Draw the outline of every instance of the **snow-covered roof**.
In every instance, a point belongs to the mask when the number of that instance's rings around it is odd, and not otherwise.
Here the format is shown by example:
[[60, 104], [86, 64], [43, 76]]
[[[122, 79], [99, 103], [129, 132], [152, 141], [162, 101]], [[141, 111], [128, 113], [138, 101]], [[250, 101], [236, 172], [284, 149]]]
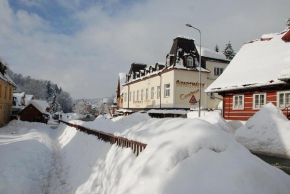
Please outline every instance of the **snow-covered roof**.
[[50, 107], [48, 103], [46, 101], [40, 100], [31, 100], [29, 104], [31, 104], [36, 108], [42, 113], [46, 113], [45, 114], [47, 113], [46, 109]]
[[25, 92], [21, 92], [23, 93], [13, 93], [13, 97], [15, 97], [17, 101], [16, 104], [17, 102], [16, 106], [22, 106], [25, 104], [22, 104], [22, 100], [25, 95]]
[[25, 105], [28, 105], [31, 100], [32, 100], [34, 96], [32, 95], [27, 95], [26, 93], [25, 98]]
[[[214, 59], [218, 59], [228, 61], [230, 60], [226, 59], [225, 55], [223, 53], [219, 52], [217, 52], [208, 48], [202, 47], [201, 48], [201, 55], [202, 57], [206, 57]], [[196, 46], [196, 48], [198, 52], [199, 54], [200, 52], [200, 47], [198, 46]]]
[[290, 42], [285, 41], [281, 39], [285, 34], [285, 33], [290, 34], [290, 30], [279, 33], [271, 34], [261, 36], [264, 38], [253, 41], [251, 41], [244, 45], [243, 46], [219, 78], [209, 86], [206, 90], [206, 92], [209, 92], [231, 90], [269, 85], [285, 83], [280, 79], [290, 77], [289, 71], [286, 70], [290, 68]]

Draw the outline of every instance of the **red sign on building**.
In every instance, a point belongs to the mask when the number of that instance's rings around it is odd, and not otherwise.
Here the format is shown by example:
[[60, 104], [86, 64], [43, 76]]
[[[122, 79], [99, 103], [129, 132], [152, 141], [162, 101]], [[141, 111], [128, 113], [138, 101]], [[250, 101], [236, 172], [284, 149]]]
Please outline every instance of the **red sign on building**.
[[190, 104], [194, 104], [198, 102], [197, 101], [194, 95], [193, 94], [189, 102]]

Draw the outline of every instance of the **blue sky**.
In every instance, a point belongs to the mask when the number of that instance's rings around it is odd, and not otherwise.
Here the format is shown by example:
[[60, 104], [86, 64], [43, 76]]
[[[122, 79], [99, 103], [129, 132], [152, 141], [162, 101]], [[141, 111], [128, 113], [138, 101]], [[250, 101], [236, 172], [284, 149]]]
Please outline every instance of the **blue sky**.
[[201, 0], [142, 0], [138, 1], [130, 0], [125, 1], [115, 0], [97, 1], [87, 0], [0, 0], [0, 57], [9, 63], [14, 72], [40, 79], [48, 79], [59, 85], [65, 90], [70, 92], [74, 98], [97, 98], [115, 94], [118, 72], [128, 72], [131, 62], [141, 62], [152, 66], [157, 62], [165, 62], [165, 56], [170, 50], [174, 37], [181, 35], [195, 38], [199, 42], [198, 33], [183, 25], [188, 22], [202, 30], [202, 46], [212, 49], [217, 44], [222, 51], [226, 43], [230, 40], [236, 52], [247, 41], [260, 38], [262, 34], [281, 31], [285, 29], [285, 21], [289, 15], [290, 0], [271, 1], [247, 0], [242, 1], [236, 0], [205, 1]]

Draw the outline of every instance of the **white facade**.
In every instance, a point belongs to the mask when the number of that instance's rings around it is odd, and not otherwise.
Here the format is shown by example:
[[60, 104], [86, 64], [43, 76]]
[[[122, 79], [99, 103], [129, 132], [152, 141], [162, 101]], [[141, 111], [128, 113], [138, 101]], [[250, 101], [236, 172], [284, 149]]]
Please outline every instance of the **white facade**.
[[[160, 72], [159, 75], [157, 74], [125, 84], [123, 90], [124, 97], [123, 102], [123, 108], [130, 109], [146, 109], [159, 108], [163, 109], [168, 108], [184, 108], [182, 109], [196, 108], [198, 107], [198, 103], [193, 104], [189, 102], [193, 95], [199, 102], [199, 71], [193, 70], [172, 68]], [[207, 94], [203, 91], [219, 76], [215, 74], [214, 68], [226, 69], [227, 63], [222, 63], [209, 61], [207, 64], [207, 68], [211, 72], [201, 72], [201, 107], [206, 109], [209, 108], [213, 109], [217, 107], [222, 98], [216, 94]], [[160, 91], [161, 99], [159, 96], [159, 87], [161, 88], [161, 93]]]

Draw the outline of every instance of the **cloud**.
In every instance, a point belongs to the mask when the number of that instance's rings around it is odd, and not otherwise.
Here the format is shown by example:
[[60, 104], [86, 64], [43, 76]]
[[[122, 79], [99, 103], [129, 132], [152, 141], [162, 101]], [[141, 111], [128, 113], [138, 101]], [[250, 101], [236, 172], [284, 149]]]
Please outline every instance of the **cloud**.
[[[169, 1], [161, 0], [138, 1], [131, 3], [123, 3], [114, 0], [107, 2], [98, 1], [85, 5], [81, 3], [90, 1], [76, 1], [56, 0], [62, 7], [61, 12], [70, 12], [70, 15], [59, 15], [60, 21], [74, 21], [78, 28], [67, 34], [56, 32], [51, 24], [59, 21], [50, 21], [30, 10], [20, 9], [13, 11], [7, 0], [1, 0], [0, 5], [0, 20], [1, 24], [0, 33], [0, 52], [2, 57], [11, 64], [11, 68], [16, 72], [31, 76], [36, 78], [49, 79], [71, 93], [74, 98], [91, 98], [107, 96], [111, 96], [116, 90], [118, 72], [128, 72], [131, 62], [142, 62], [152, 66], [155, 62], [165, 61], [165, 56], [170, 50], [174, 38], [180, 34], [196, 38], [196, 42], [199, 43], [198, 32], [184, 26], [185, 23], [191, 23], [202, 30], [202, 45], [211, 48], [218, 44], [221, 50], [227, 42], [231, 41], [236, 51], [248, 40], [259, 38], [263, 33], [276, 32], [285, 29], [284, 19], [289, 17], [287, 7], [290, 2], [284, 1], [280, 3], [268, 1], [263, 1], [263, 6], [257, 1], [238, 2], [233, 3], [229, 0], [209, 2], [202, 1], [180, 0]], [[57, 10], [51, 10], [52, 14]], [[59, 28], [63, 27], [60, 22]]]

